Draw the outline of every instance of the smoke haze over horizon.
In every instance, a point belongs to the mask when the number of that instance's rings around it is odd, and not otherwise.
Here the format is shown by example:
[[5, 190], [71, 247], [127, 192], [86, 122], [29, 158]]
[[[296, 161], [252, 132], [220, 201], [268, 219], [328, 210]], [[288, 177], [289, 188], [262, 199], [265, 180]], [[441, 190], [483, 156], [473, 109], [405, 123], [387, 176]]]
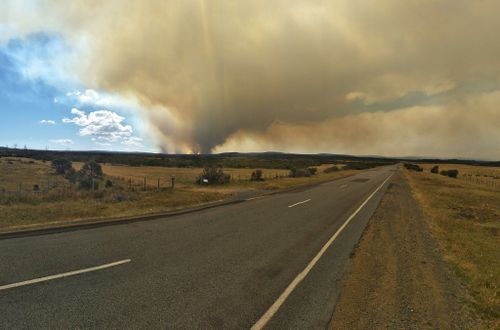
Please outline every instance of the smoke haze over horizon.
[[[389, 156], [419, 155], [445, 157], [500, 158], [500, 45], [495, 32], [500, 30], [500, 2], [491, 0], [477, 1], [453, 0], [400, 1], [396, 0], [270, 1], [191, 0], [139, 1], [18, 1], [8, 0], [0, 5], [0, 43], [38, 33], [54, 34], [63, 41], [69, 52], [57, 52], [46, 66], [49, 71], [36, 76], [49, 81], [60, 76], [85, 86], [117, 96], [134, 104], [134, 114], [142, 129], [158, 150], [169, 152], [279, 151], [290, 152], [326, 152], [350, 154], [375, 154]], [[115, 136], [132, 145], [142, 140], [129, 130]], [[123, 116], [108, 114], [116, 127], [123, 128]]]

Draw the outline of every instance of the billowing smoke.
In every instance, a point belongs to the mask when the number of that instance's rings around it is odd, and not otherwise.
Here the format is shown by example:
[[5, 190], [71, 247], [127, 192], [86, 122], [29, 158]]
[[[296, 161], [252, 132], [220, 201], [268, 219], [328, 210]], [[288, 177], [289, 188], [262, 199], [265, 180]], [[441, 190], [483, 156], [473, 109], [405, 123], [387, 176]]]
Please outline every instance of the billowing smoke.
[[385, 0], [375, 1], [331, 0], [327, 1], [301, 0], [222, 0], [102, 1], [77, 0], [38, 2], [31, 4], [43, 21], [12, 0], [1, 18], [12, 21], [20, 33], [43, 29], [58, 31], [82, 51], [84, 61], [74, 70], [89, 86], [137, 98], [143, 106], [143, 116], [150, 124], [159, 147], [166, 151], [203, 152], [237, 150], [275, 150], [309, 152], [335, 152], [398, 155], [416, 154], [450, 156], [500, 157], [500, 151], [490, 147], [489, 143], [500, 144], [500, 137], [492, 127], [500, 125], [498, 111], [487, 100], [498, 97], [494, 90], [500, 89], [500, 48], [495, 31], [500, 31], [500, 2], [493, 0], [476, 1], [460, 0]]

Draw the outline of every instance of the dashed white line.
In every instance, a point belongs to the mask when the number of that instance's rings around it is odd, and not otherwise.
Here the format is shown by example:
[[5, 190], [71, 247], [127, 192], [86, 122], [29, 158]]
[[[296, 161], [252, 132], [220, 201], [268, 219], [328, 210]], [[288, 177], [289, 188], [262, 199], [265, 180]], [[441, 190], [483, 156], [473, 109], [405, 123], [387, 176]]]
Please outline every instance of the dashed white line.
[[355, 212], [351, 214], [345, 222], [325, 244], [314, 258], [310, 262], [302, 272], [298, 274], [296, 278], [292, 281], [282, 294], [278, 298], [264, 314], [251, 328], [251, 330], [262, 330], [265, 326], [275, 314], [288, 297], [303, 280], [338, 236], [343, 230], [368, 202], [383, 186], [392, 176], [392, 174], [387, 178], [383, 182], [358, 208]]
[[287, 208], [291, 208], [301, 204], [303, 204], [308, 202], [312, 199], [308, 199], [303, 201], [287, 206], [289, 207]]
[[4, 290], [19, 287], [38, 283], [52, 280], [67, 277], [76, 275], [90, 272], [104, 269], [120, 265], [131, 261], [131, 259], [122, 260], [102, 265], [84, 269], [69, 272], [53, 275], [43, 277], [25, 281], [15, 283], [6, 285], [0, 286], [0, 290]]

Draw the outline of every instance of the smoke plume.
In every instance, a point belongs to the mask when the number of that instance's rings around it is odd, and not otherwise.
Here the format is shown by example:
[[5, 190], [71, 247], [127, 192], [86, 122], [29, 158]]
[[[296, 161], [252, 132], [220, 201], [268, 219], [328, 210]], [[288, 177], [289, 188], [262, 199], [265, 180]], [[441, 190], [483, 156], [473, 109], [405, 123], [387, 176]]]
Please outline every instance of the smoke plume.
[[477, 1], [457, 0], [383, 0], [377, 1], [321, 0], [241, 0], [83, 1], [32, 2], [37, 17], [16, 1], [8, 2], [1, 20], [9, 23], [18, 34], [47, 29], [60, 33], [82, 53], [82, 60], [74, 72], [89, 86], [137, 98], [142, 106], [142, 116], [148, 123], [160, 149], [171, 152], [253, 151], [276, 150], [299, 152], [332, 152], [397, 155], [500, 157], [500, 136], [495, 128], [500, 122], [498, 105], [500, 85], [500, 46], [495, 31], [500, 31], [500, 2], [492, 0]]

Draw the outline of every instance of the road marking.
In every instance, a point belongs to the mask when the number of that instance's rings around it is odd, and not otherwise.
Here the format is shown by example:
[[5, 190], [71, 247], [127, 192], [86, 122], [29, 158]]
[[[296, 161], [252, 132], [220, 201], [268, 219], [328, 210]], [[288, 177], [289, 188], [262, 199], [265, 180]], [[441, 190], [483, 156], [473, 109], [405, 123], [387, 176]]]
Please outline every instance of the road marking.
[[76, 275], [104, 269], [116, 266], [127, 263], [131, 261], [131, 259], [126, 259], [111, 263], [84, 269], [63, 273], [34, 279], [15, 283], [6, 285], [0, 286], [0, 291], [17, 287], [34, 284], [47, 281]]
[[255, 197], [247, 198], [244, 200], [248, 201], [258, 199], [266, 197], [264, 196], [257, 196]]
[[304, 279], [326, 251], [343, 230], [368, 202], [383, 186], [392, 176], [392, 174], [387, 178], [383, 182], [358, 208], [354, 213], [353, 212], [344, 223], [326, 243], [317, 254], [310, 262], [302, 272], [298, 274], [296, 278], [292, 281], [282, 294], [278, 298], [265, 313], [251, 328], [251, 330], [262, 330], [264, 327], [276, 313], [288, 297], [294, 290]]
[[309, 202], [311, 199], [307, 199], [307, 200], [296, 203], [288, 206], [288, 208], [291, 208], [295, 206]]

